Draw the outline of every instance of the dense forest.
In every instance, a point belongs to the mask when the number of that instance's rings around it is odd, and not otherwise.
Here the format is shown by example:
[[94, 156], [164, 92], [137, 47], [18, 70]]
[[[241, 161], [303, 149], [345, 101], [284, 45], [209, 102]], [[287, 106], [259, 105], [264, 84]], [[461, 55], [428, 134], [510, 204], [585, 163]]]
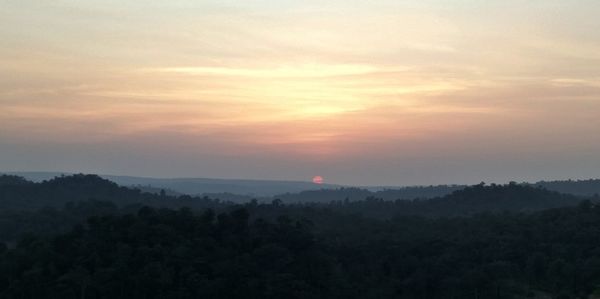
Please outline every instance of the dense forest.
[[171, 195], [166, 192], [149, 193], [122, 187], [93, 175], [74, 175], [34, 184], [16, 176], [0, 176], [0, 238], [4, 243], [0, 247], [0, 298], [399, 298], [588, 298], [600, 289], [600, 209], [598, 196], [579, 197], [521, 184], [493, 185], [480, 184], [430, 199], [390, 200], [369, 196], [361, 200], [335, 200], [328, 202], [287, 203], [278, 198], [266, 204], [256, 201], [239, 204], [203, 197]]
[[[221, 199], [234, 202], [241, 203], [249, 201], [255, 198], [262, 202], [266, 202], [275, 199], [280, 199], [285, 203], [300, 203], [309, 201], [312, 202], [327, 203], [347, 199], [351, 201], [361, 200], [370, 197], [391, 201], [401, 199], [405, 200], [422, 199], [427, 199], [445, 196], [468, 187], [467, 185], [438, 185], [434, 186], [417, 186], [381, 188], [381, 190], [372, 190], [372, 188], [344, 187], [340, 187], [333, 189], [310, 190], [294, 193], [285, 193], [267, 197], [255, 197], [246, 195], [236, 194], [230, 192], [224, 193], [202, 193], [202, 196]], [[535, 183], [518, 183], [521, 185], [544, 189], [557, 192], [579, 196], [594, 196], [600, 193], [600, 180], [565, 180], [563, 181], [542, 181]], [[171, 194], [177, 194], [171, 191]]]
[[312, 190], [295, 193], [288, 193], [275, 196], [287, 203], [295, 203], [307, 201], [325, 203], [337, 200], [343, 200], [347, 199], [353, 201], [362, 200], [366, 198], [371, 197], [389, 201], [401, 199], [402, 200], [410, 200], [420, 198], [425, 199], [444, 196], [456, 191], [466, 188], [466, 186], [452, 185], [442, 185], [438, 186], [424, 186], [406, 187], [391, 189], [386, 189], [378, 191], [370, 191], [366, 189], [349, 187], [334, 189]]
[[595, 195], [600, 194], [600, 179], [590, 179], [586, 180], [573, 180], [551, 181], [541, 181], [532, 185], [563, 193], [567, 193], [576, 195], [591, 196]]

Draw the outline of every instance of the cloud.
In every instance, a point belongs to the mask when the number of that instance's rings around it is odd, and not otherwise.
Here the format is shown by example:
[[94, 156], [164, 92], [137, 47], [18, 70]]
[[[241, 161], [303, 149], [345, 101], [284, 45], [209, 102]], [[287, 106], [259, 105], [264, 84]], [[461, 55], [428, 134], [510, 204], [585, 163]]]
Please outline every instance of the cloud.
[[303, 78], [343, 76], [366, 74], [376, 72], [377, 68], [367, 65], [354, 65], [350, 64], [338, 65], [321, 65], [314, 64], [312, 65], [284, 66], [269, 69], [261, 68], [239, 68], [217, 67], [170, 67], [151, 69], [146, 71], [151, 71], [171, 73], [178, 73], [190, 75], [201, 75], [205, 76], [209, 75], [226, 76], [256, 77], [263, 78], [295, 78], [293, 77]]

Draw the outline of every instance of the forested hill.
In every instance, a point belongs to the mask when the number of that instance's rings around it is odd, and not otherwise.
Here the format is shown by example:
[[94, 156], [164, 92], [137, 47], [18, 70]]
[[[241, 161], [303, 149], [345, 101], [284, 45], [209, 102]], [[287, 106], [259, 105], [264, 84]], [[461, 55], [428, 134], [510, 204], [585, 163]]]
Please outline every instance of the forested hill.
[[538, 186], [551, 190], [563, 193], [585, 196], [592, 196], [600, 193], [600, 179], [591, 179], [587, 180], [573, 180], [551, 181], [541, 181], [533, 185]]
[[346, 200], [353, 201], [363, 200], [369, 197], [373, 197], [389, 201], [400, 200], [424, 199], [438, 197], [447, 195], [455, 191], [468, 187], [463, 185], [438, 185], [436, 186], [418, 186], [394, 188], [379, 190], [371, 190], [367, 187], [349, 187], [327, 188], [316, 190], [306, 190], [295, 193], [290, 192], [267, 197], [257, 197], [235, 194], [230, 192], [220, 193], [204, 193], [200, 195], [215, 198], [219, 198], [223, 200], [239, 203], [247, 202], [253, 199], [256, 199], [262, 202], [269, 202], [275, 199], [278, 199], [285, 203], [305, 203], [309, 202], [316, 203], [328, 203], [332, 201]]
[[[274, 198], [278, 198], [287, 203], [310, 201], [327, 203], [331, 201], [342, 200], [347, 198], [351, 201], [357, 200], [361, 200], [368, 197], [373, 197], [385, 200], [389, 200], [406, 199], [410, 200], [417, 199], [426, 199], [446, 196], [452, 192], [461, 190], [469, 187], [465, 185], [438, 185], [436, 186], [414, 186], [395, 188], [387, 188], [383, 190], [371, 191], [366, 188], [361, 188], [345, 187], [334, 189], [310, 190], [297, 193], [288, 193], [275, 196]], [[529, 186], [572, 195], [589, 197], [600, 193], [600, 180], [591, 180], [542, 181], [535, 183], [520, 183], [519, 185]], [[239, 200], [241, 198], [230, 197]]]
[[455, 191], [463, 189], [468, 186], [456, 185], [441, 185], [437, 186], [423, 186], [405, 187], [393, 189], [387, 189], [376, 191], [371, 191], [367, 189], [360, 188], [346, 187], [334, 189], [309, 190], [296, 193], [289, 193], [273, 196], [287, 203], [312, 202], [328, 203], [332, 201], [343, 200], [347, 199], [351, 201], [362, 200], [369, 197], [373, 197], [389, 201], [400, 200], [424, 199], [438, 197], [447, 195]]
[[[481, 184], [459, 189], [450, 194], [429, 199], [403, 200], [386, 200], [375, 195], [386, 194], [387, 190], [374, 193], [361, 189], [349, 188], [337, 190], [305, 191], [301, 196], [306, 199], [297, 204], [292, 194], [274, 201], [292, 206], [312, 206], [333, 208], [352, 213], [358, 213], [368, 216], [389, 218], [399, 214], [435, 216], [458, 216], [490, 211], [494, 212], [505, 211], [533, 211], [557, 207], [575, 205], [583, 198], [529, 186], [512, 183], [505, 185], [485, 185]], [[112, 202], [118, 206], [135, 205], [146, 205], [158, 207], [166, 207], [217, 208], [234, 204], [205, 197], [192, 197], [185, 195], [173, 196], [166, 194], [145, 193], [137, 189], [122, 187], [112, 182], [94, 175], [74, 175], [56, 178], [38, 183], [29, 182], [16, 176], [0, 176], [0, 203], [5, 210], [34, 210], [46, 207], [62, 207], [68, 203], [92, 200]], [[340, 193], [345, 196], [343, 200], [339, 200]]]
[[210, 199], [198, 197], [191, 197], [186, 195], [178, 196], [171, 196], [145, 192], [138, 189], [119, 186], [115, 183], [95, 175], [88, 175], [78, 174], [58, 177], [38, 183], [31, 182], [17, 176], [5, 175], [0, 176], [0, 204], [4, 210], [33, 210], [48, 207], [62, 207], [68, 203], [92, 200], [101, 201], [109, 201], [121, 206], [135, 204], [141, 204], [154, 206], [175, 207], [189, 206], [195, 208], [211, 208], [220, 203]]
[[518, 184], [514, 183], [510, 183], [506, 185], [486, 185], [482, 184], [471, 186], [461, 190], [456, 191], [449, 195], [428, 200], [420, 201], [416, 201], [414, 205], [416, 209], [421, 210], [420, 214], [444, 215], [451, 214], [453, 210], [458, 215], [473, 214], [488, 211], [513, 211], [522, 212], [535, 211], [565, 206], [574, 205], [580, 202], [581, 198], [576, 196]]
[[[166, 194], [143, 193], [139, 190], [121, 187], [112, 182], [93, 175], [75, 175], [57, 178], [39, 183], [30, 182], [18, 177], [0, 175], [0, 240], [13, 240], [19, 235], [25, 232], [61, 232], [91, 216], [108, 214], [132, 212], [143, 206], [174, 208], [188, 207], [194, 210], [213, 209], [219, 212], [232, 209], [240, 205], [207, 197], [173, 196]], [[284, 214], [307, 218], [320, 222], [326, 222], [330, 212], [376, 219], [390, 219], [401, 216], [450, 217], [467, 216], [485, 212], [499, 213], [504, 212], [530, 212], [559, 207], [574, 206], [585, 198], [568, 195], [515, 183], [506, 185], [477, 185], [456, 191], [448, 195], [429, 199], [388, 201], [373, 196], [369, 193], [364, 193], [365, 198], [354, 198], [357, 200], [308, 201], [300, 203], [287, 203], [278, 199], [265, 203], [254, 201], [247, 201], [243, 205], [252, 210], [254, 215], [272, 219]], [[588, 197], [594, 202], [599, 201], [598, 197]]]
[[[229, 179], [207, 178], [159, 178], [107, 175], [97, 174], [103, 178], [112, 181], [122, 186], [149, 186], [160, 189], [171, 190], [175, 192], [192, 196], [213, 193], [230, 193], [243, 196], [262, 197], [268, 197], [278, 194], [289, 192], [298, 192], [306, 190], [314, 190], [324, 188], [329, 189], [341, 187], [337, 185], [325, 184], [318, 185], [311, 182], [303, 181], [254, 180], [248, 179]], [[5, 174], [21, 176], [31, 181], [40, 182], [56, 177], [73, 175], [75, 173], [45, 172], [5, 172]]]
[[[164, 189], [169, 196], [185, 195], [216, 198], [228, 201], [243, 203], [255, 198], [264, 202], [278, 198], [287, 203], [312, 201], [313, 202], [328, 202], [334, 200], [361, 200], [369, 196], [387, 200], [425, 198], [430, 198], [444, 196], [468, 186], [466, 185], [451, 185], [407, 186], [402, 187], [394, 186], [382, 187], [368, 186], [358, 187], [334, 185], [320, 185], [304, 182], [266, 181], [238, 180], [181, 178], [164, 179], [101, 175], [100, 177], [116, 183], [121, 186], [140, 189], [145, 192], [158, 193]], [[582, 196], [592, 196], [600, 193], [600, 180], [596, 179], [580, 180], [542, 181], [535, 183], [522, 182], [521, 184], [539, 187], [558, 192]], [[41, 172], [9, 172], [5, 174], [22, 177], [30, 181], [39, 182], [62, 176], [72, 176], [68, 174]]]
[[[323, 205], [335, 210], [364, 215], [375, 218], [389, 218], [400, 215], [409, 215], [433, 217], [445, 217], [466, 216], [486, 212], [530, 212], [559, 207], [572, 206], [577, 204], [585, 198], [514, 183], [504, 185], [487, 185], [479, 184], [462, 189], [445, 196], [428, 199], [404, 200], [387, 201], [379, 198], [369, 197], [360, 201], [334, 201]], [[600, 201], [599, 197], [586, 197], [595, 202]]]
[[[325, 184], [319, 185], [307, 182], [256, 180], [243, 180], [195, 178], [179, 178], [165, 179], [121, 176], [99, 175], [99, 177], [109, 180], [121, 186], [140, 189], [145, 192], [157, 193], [164, 189], [168, 195], [175, 195], [206, 196], [240, 203], [249, 201], [255, 198], [261, 201], [270, 201], [275, 198], [279, 198], [286, 202], [328, 202], [332, 200], [342, 200], [346, 198], [353, 200], [361, 200], [369, 196], [373, 196], [387, 200], [423, 198], [429, 198], [445, 195], [467, 186], [461, 185], [414, 186], [400, 187], [346, 187], [338, 185]], [[35, 182], [49, 181], [53, 178], [74, 175], [49, 172], [9, 172], [8, 175], [23, 177], [28, 180]]]
[[[261, 201], [270, 201], [273, 199], [279, 199], [286, 203], [318, 202], [323, 203], [348, 199], [350, 201], [362, 200], [369, 197], [392, 201], [399, 199], [405, 200], [422, 199], [427, 199], [445, 196], [468, 187], [465, 185], [438, 185], [434, 186], [426, 186], [392, 187], [381, 190], [372, 190], [367, 187], [344, 187], [315, 190], [310, 190], [294, 193], [286, 193], [277, 195], [270, 197], [265, 197], [257, 198]], [[542, 181], [535, 183], [519, 183], [519, 185], [529, 186], [572, 195], [590, 197], [600, 193], [600, 180], [567, 180], [563, 181]], [[230, 193], [206, 193], [205, 196], [241, 203], [251, 200], [254, 197]]]

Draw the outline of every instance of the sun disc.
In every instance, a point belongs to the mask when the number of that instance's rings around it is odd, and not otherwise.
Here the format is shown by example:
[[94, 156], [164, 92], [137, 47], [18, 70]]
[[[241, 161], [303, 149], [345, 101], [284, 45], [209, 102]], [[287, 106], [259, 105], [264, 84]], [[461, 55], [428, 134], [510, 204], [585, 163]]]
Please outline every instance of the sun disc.
[[314, 182], [312, 183], [319, 184], [323, 184], [324, 180], [322, 176], [315, 176], [316, 177], [313, 177], [312, 181]]

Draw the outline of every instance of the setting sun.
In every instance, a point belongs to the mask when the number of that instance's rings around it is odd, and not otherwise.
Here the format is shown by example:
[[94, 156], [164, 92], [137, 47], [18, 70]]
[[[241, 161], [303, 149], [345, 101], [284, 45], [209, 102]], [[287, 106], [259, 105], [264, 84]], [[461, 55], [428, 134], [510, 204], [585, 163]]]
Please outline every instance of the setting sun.
[[313, 177], [312, 181], [314, 182], [312, 183], [319, 184], [323, 184], [324, 182], [324, 181], [323, 177], [319, 176], [314, 176], [316, 177]]

